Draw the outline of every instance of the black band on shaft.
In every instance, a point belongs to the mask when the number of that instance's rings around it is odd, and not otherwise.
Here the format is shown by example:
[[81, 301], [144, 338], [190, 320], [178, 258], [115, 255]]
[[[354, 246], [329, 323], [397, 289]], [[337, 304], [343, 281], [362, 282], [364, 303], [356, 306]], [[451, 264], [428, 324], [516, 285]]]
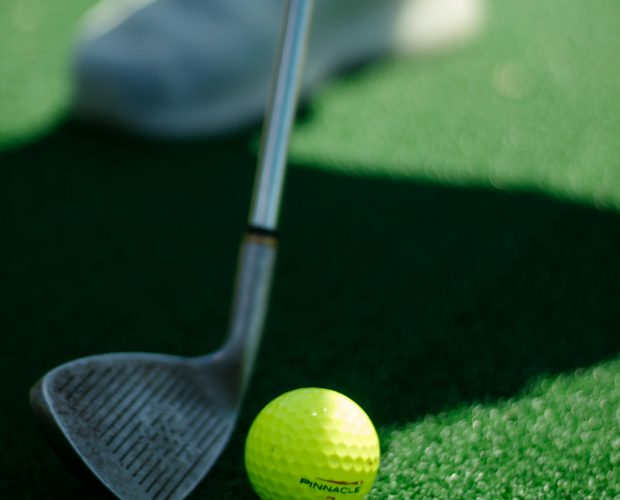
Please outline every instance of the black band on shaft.
[[258, 236], [263, 236], [275, 238], [277, 237], [277, 231], [258, 226], [248, 225], [247, 230], [246, 230], [248, 234], [252, 234]]

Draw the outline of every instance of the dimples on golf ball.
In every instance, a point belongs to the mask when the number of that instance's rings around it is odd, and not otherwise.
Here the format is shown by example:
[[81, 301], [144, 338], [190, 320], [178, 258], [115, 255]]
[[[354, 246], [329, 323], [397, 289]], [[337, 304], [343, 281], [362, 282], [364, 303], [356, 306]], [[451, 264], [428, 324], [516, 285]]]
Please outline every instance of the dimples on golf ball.
[[364, 411], [348, 397], [334, 391], [315, 388], [303, 388], [286, 393], [272, 401], [259, 413], [251, 427], [246, 441], [245, 462], [250, 481], [259, 497], [264, 500], [290, 500], [361, 499], [368, 493], [375, 479], [379, 465], [380, 451], [378, 436], [372, 423]]

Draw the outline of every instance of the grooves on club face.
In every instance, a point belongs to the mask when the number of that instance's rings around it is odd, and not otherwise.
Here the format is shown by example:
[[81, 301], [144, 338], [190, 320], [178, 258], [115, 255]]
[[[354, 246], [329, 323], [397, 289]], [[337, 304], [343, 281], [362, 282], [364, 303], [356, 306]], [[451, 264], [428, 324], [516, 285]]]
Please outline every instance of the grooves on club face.
[[88, 357], [62, 365], [46, 375], [31, 391], [31, 404], [53, 445], [68, 463], [94, 476], [120, 498], [161, 500], [185, 498], [201, 480], [225, 447], [237, 418], [239, 398], [230, 396], [236, 392], [222, 384], [235, 383], [234, 369], [219, 362], [218, 352], [212, 356], [211, 363], [205, 364], [204, 358], [189, 360], [172, 356], [129, 353]]

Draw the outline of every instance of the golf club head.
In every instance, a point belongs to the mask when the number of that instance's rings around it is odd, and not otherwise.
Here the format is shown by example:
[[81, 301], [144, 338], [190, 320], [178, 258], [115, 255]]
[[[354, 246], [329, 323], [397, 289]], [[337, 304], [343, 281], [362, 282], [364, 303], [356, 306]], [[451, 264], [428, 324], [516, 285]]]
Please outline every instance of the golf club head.
[[124, 499], [184, 499], [203, 478], [225, 447], [237, 419], [240, 397], [234, 370], [219, 359], [218, 352], [208, 357], [191, 359], [157, 354], [125, 353], [87, 357], [64, 364], [45, 375], [31, 390], [31, 404], [52, 443], [65, 459], [95, 477], [115, 495]]
[[84, 358], [64, 364], [49, 373], [31, 389], [31, 403], [53, 443], [69, 452], [69, 461], [78, 464], [120, 498], [133, 500], [150, 499], [164, 500], [185, 498], [201, 480], [217, 459], [228, 441], [235, 424], [244, 392], [248, 383], [262, 334], [275, 258], [275, 231], [282, 190], [288, 143], [293, 120], [313, 0], [287, 0], [274, 81], [272, 88], [248, 228], [242, 246], [230, 330], [222, 348], [209, 356], [190, 359], [164, 355], [138, 353], [108, 354]]

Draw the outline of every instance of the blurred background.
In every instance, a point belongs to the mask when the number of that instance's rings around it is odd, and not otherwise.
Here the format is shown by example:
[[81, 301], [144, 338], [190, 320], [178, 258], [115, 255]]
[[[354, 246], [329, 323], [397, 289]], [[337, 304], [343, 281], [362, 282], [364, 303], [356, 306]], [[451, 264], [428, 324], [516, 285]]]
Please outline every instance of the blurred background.
[[[294, 387], [321, 386], [343, 391], [361, 404], [376, 423], [382, 441], [383, 465], [371, 498], [613, 498], [620, 494], [620, 344], [618, 307], [620, 267], [620, 4], [614, 1], [534, 0], [491, 0], [485, 30], [473, 42], [434, 58], [386, 58], [325, 84], [302, 109], [291, 143], [291, 163], [282, 210], [281, 246], [271, 310], [256, 372], [236, 435], [219, 463], [196, 492], [196, 498], [253, 498], [243, 467], [243, 440], [253, 416], [274, 396]], [[247, 213], [256, 160], [259, 126], [221, 138], [177, 142], [148, 140], [74, 123], [69, 112], [70, 61], [78, 19], [93, 3], [81, 1], [4, 0], [0, 5], [0, 269], [1, 443], [0, 496], [7, 498], [72, 498], [86, 495], [49, 449], [28, 407], [28, 388], [48, 370], [65, 361], [94, 353], [128, 350], [197, 355], [216, 349], [226, 330], [237, 249]]]

